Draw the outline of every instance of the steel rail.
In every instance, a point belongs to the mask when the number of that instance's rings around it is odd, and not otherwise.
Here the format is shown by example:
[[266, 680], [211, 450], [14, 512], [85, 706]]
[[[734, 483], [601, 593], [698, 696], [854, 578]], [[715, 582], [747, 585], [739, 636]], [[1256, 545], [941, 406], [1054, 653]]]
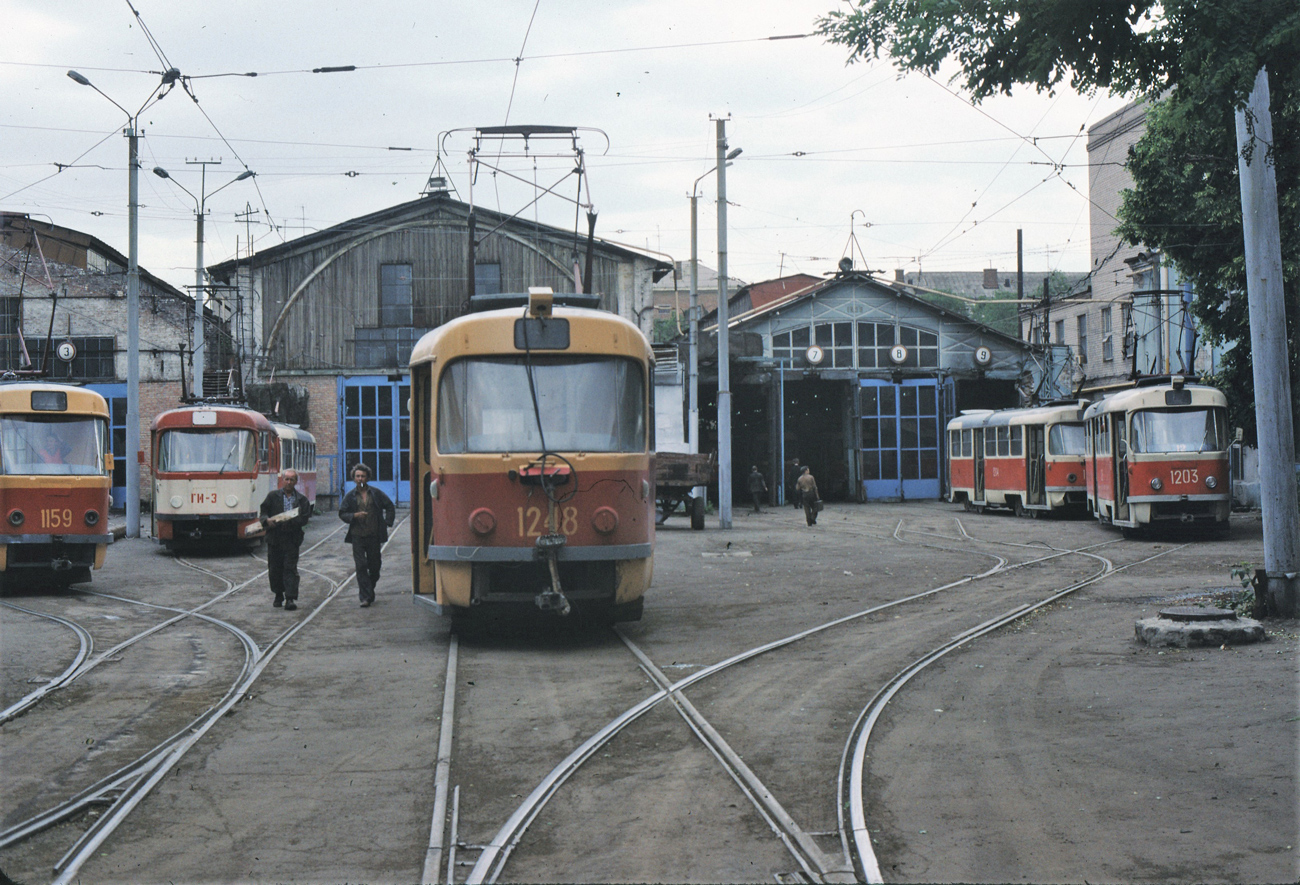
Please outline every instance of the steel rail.
[[616, 626], [615, 633], [638, 661], [642, 669], [660, 688], [668, 691], [670, 699], [690, 728], [722, 765], [809, 877], [824, 882], [828, 874], [852, 872], [851, 867], [845, 867], [822, 851], [810, 835], [800, 827], [753, 771], [689, 700], [672, 688], [672, 681]]
[[[452, 751], [455, 704], [455, 690], [458, 666], [458, 636], [453, 632], [450, 637], [444, 683], [444, 692], [435, 775], [435, 797], [428, 845], [426, 850], [421, 883], [436, 883], [440, 874], [446, 824], [447, 801]], [[454, 835], [451, 849], [454, 853]]]
[[[1118, 568], [1108, 559], [1086, 552], [1089, 548], [1066, 552], [1098, 558], [1104, 563], [1102, 569], [1093, 575], [1069, 585], [1036, 602], [1025, 604], [960, 633], [912, 663], [885, 684], [859, 716], [851, 730], [841, 762], [837, 808], [847, 858], [865, 882], [884, 883], [867, 826], [862, 786], [865, 770], [866, 747], [872, 731], [888, 702], [918, 673], [950, 652], [1056, 601], [1120, 572], [1186, 548], [1182, 545]], [[845, 829], [843, 817], [846, 804], [844, 794], [848, 790], [849, 827]]]
[[[1056, 551], [1046, 556], [1014, 564], [995, 554], [981, 553], [999, 560], [998, 564], [983, 572], [963, 577], [934, 588], [905, 596], [816, 626], [740, 653], [703, 669], [648, 697], [608, 723], [561, 761], [523, 801], [492, 838], [485, 845], [467, 880], [466, 885], [495, 882], [503, 870], [506, 862], [529, 825], [562, 784], [583, 762], [621, 730], [669, 696], [730, 667], [771, 651], [782, 648], [814, 635], [884, 610], [911, 602], [991, 576], [1068, 555], [1075, 551]], [[1116, 543], [1119, 539], [1112, 539], [1094, 546]]]
[[[214, 708], [211, 707], [172, 735], [122, 767], [66, 800], [0, 833], [0, 849], [73, 816], [81, 810], [91, 805], [116, 804], [153, 767], [164, 752], [191, 731]], [[199, 618], [231, 632], [239, 639], [245, 650], [244, 662], [234, 684], [223, 697], [227, 697], [260, 654], [256, 642], [247, 633], [236, 626], [204, 614], [196, 614]], [[177, 611], [173, 608], [92, 591], [84, 591], [91, 594], [146, 607]]]
[[[114, 808], [96, 823], [94, 837], [82, 840], [81, 847], [65, 856], [55, 871], [61, 870], [53, 885], [70, 885], [83, 865], [198, 741], [237, 703], [245, 696], [270, 662], [294, 636], [314, 620], [356, 575], [355, 571], [337, 583], [321, 573], [303, 568], [304, 572], [315, 574], [334, 587], [309, 613], [287, 629], [263, 650], [247, 674], [220, 705], [207, 713], [203, 722], [163, 754], [157, 765], [151, 767], [146, 777], [129, 787], [126, 795], [115, 803]], [[335, 530], [308, 550], [314, 550], [339, 530]], [[394, 534], [384, 546], [392, 541]]]
[[93, 638], [87, 629], [74, 622], [59, 616], [21, 607], [5, 601], [0, 601], [0, 605], [24, 613], [54, 621], [72, 630], [79, 640], [79, 648], [72, 661], [61, 674], [0, 712], [0, 724], [7, 722], [21, 714], [37, 703], [46, 695], [72, 680], [77, 674], [77, 670], [93, 649]]
[[833, 620], [737, 654], [701, 670], [672, 684], [671, 689], [661, 689], [627, 710], [604, 726], [561, 761], [523, 801], [491, 840], [485, 845], [467, 880], [467, 885], [496, 881], [506, 861], [527, 827], [558, 788], [587, 758], [625, 727], [669, 696], [670, 691], [677, 692], [732, 666], [833, 628], [890, 608], [930, 596], [1006, 570], [1003, 563], [977, 575], [969, 575], [932, 589], [916, 593]]

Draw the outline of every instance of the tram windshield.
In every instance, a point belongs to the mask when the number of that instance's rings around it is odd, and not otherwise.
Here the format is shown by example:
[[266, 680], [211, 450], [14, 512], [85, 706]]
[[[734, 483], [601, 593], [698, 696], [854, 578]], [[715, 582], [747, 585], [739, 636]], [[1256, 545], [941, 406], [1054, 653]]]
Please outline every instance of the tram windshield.
[[1083, 424], [1056, 424], [1051, 426], [1048, 436], [1048, 448], [1049, 454], [1057, 456], [1082, 455], [1086, 454], [1086, 431]]
[[241, 429], [195, 430], [166, 430], [160, 439], [158, 455], [158, 470], [165, 472], [234, 472], [251, 473], [257, 470], [257, 452], [256, 437], [253, 431]]
[[1131, 439], [1132, 451], [1147, 453], [1209, 452], [1224, 451], [1227, 447], [1226, 411], [1220, 408], [1179, 411], [1140, 411], [1133, 414]]
[[107, 448], [106, 422], [102, 419], [82, 416], [57, 418], [17, 416], [0, 417], [0, 467], [5, 475], [94, 475], [105, 473], [104, 454]]
[[[646, 411], [643, 373], [638, 363], [626, 358], [532, 358], [532, 387], [523, 357], [464, 359], [450, 365], [441, 378], [438, 403], [438, 448], [442, 453], [555, 451], [560, 452], [643, 452], [646, 448]], [[536, 390], [536, 405], [531, 392]]]

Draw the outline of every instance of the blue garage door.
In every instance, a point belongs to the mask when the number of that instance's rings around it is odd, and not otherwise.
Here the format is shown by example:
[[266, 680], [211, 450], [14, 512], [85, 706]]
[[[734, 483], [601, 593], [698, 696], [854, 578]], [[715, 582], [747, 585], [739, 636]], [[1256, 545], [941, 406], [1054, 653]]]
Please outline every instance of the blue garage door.
[[[126, 475], [126, 438], [127, 384], [86, 384], [87, 388], [98, 393], [107, 400], [110, 411], [110, 430], [111, 448], [114, 458], [114, 466], [111, 487], [111, 505], [113, 509], [125, 509]], [[147, 478], [149, 474], [148, 465], [141, 465], [141, 475]], [[147, 445], [147, 439], [141, 438], [142, 445]]]
[[409, 382], [405, 379], [394, 381], [384, 376], [358, 376], [340, 378], [340, 437], [343, 441], [343, 463], [339, 465], [341, 486], [345, 493], [354, 486], [347, 471], [359, 461], [368, 465], [376, 472], [372, 484], [381, 489], [395, 502], [405, 502], [409, 497]]
[[934, 380], [920, 379], [894, 384], [887, 381], [863, 379], [861, 383], [861, 476], [867, 500], [935, 498], [940, 497], [938, 387]]

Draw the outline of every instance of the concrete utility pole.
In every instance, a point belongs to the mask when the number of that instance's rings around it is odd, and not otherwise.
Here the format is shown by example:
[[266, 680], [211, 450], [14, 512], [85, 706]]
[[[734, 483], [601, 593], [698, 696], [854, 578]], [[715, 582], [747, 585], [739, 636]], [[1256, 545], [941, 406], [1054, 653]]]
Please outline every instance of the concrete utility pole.
[[1270, 615], [1290, 618], [1297, 615], [1297, 575], [1300, 571], [1300, 514], [1297, 510], [1297, 491], [1287, 339], [1278, 206], [1274, 160], [1268, 155], [1273, 142], [1267, 71], [1261, 67], [1246, 107], [1236, 110], [1236, 125], [1256, 413], [1264, 541], [1264, 567], [1267, 574], [1266, 599]]
[[726, 173], [727, 147], [725, 130], [726, 120], [720, 118], [715, 121], [718, 186], [717, 190], [718, 248], [717, 354], [718, 364], [718, 386], [717, 401], [719, 458], [718, 463], [719, 495], [719, 522], [722, 529], [732, 529], [731, 393], [729, 387], [729, 320], [727, 278], [727, 218]]
[[139, 386], [139, 279], [138, 256], [138, 132], [136, 118], [132, 117], [126, 130], [129, 146], [129, 237], [127, 286], [128, 290], [128, 374], [126, 432], [126, 538], [140, 538], [140, 463], [143, 452], [140, 447]]
[[123, 455], [126, 459], [126, 538], [138, 538], [140, 533], [140, 464], [143, 454], [140, 448], [139, 395], [139, 279], [138, 256], [138, 115], [149, 104], [148, 99], [134, 115], [75, 70], [69, 70], [66, 75], [75, 82], [93, 89], [127, 115], [128, 121], [124, 133], [128, 141], [128, 169], [129, 173], [127, 298], [128, 310], [126, 449]]

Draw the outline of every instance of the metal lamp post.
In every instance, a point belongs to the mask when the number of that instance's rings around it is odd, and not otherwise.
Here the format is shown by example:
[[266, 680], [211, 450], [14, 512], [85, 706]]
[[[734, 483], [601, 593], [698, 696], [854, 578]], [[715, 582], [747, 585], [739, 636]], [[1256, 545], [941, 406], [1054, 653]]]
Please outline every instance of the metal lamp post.
[[89, 86], [121, 110], [129, 117], [125, 133], [128, 140], [128, 160], [129, 182], [127, 298], [128, 304], [128, 347], [126, 442], [126, 534], [127, 538], [138, 538], [140, 534], [140, 455], [139, 380], [139, 281], [138, 254], [138, 136], [137, 119], [139, 112], [132, 114], [76, 71], [69, 70], [67, 76], [81, 85]]
[[[692, 453], [699, 453], [699, 392], [698, 347], [700, 310], [698, 300], [698, 227], [697, 218], [698, 186], [701, 181], [720, 167], [716, 165], [694, 180], [690, 197], [691, 217], [690, 221], [691, 255], [689, 302], [690, 308], [688, 361], [688, 408], [689, 448]], [[742, 153], [742, 148], [736, 148], [728, 152], [722, 162], [724, 167]], [[730, 527], [729, 517], [724, 527]], [[730, 503], [726, 508], [730, 515]]]
[[189, 195], [196, 203], [196, 239], [194, 340], [192, 352], [193, 368], [192, 392], [195, 397], [202, 398], [204, 394], [203, 381], [205, 354], [204, 315], [204, 225], [206, 210], [206, 196], [215, 194], [232, 184], [255, 176], [255, 172], [247, 169], [237, 177], [216, 189], [210, 194], [206, 194], [206, 166], [214, 161], [186, 161], [203, 167], [200, 193], [197, 197], [172, 177], [164, 167], [154, 167], [153, 173], [161, 178], [170, 180]]

